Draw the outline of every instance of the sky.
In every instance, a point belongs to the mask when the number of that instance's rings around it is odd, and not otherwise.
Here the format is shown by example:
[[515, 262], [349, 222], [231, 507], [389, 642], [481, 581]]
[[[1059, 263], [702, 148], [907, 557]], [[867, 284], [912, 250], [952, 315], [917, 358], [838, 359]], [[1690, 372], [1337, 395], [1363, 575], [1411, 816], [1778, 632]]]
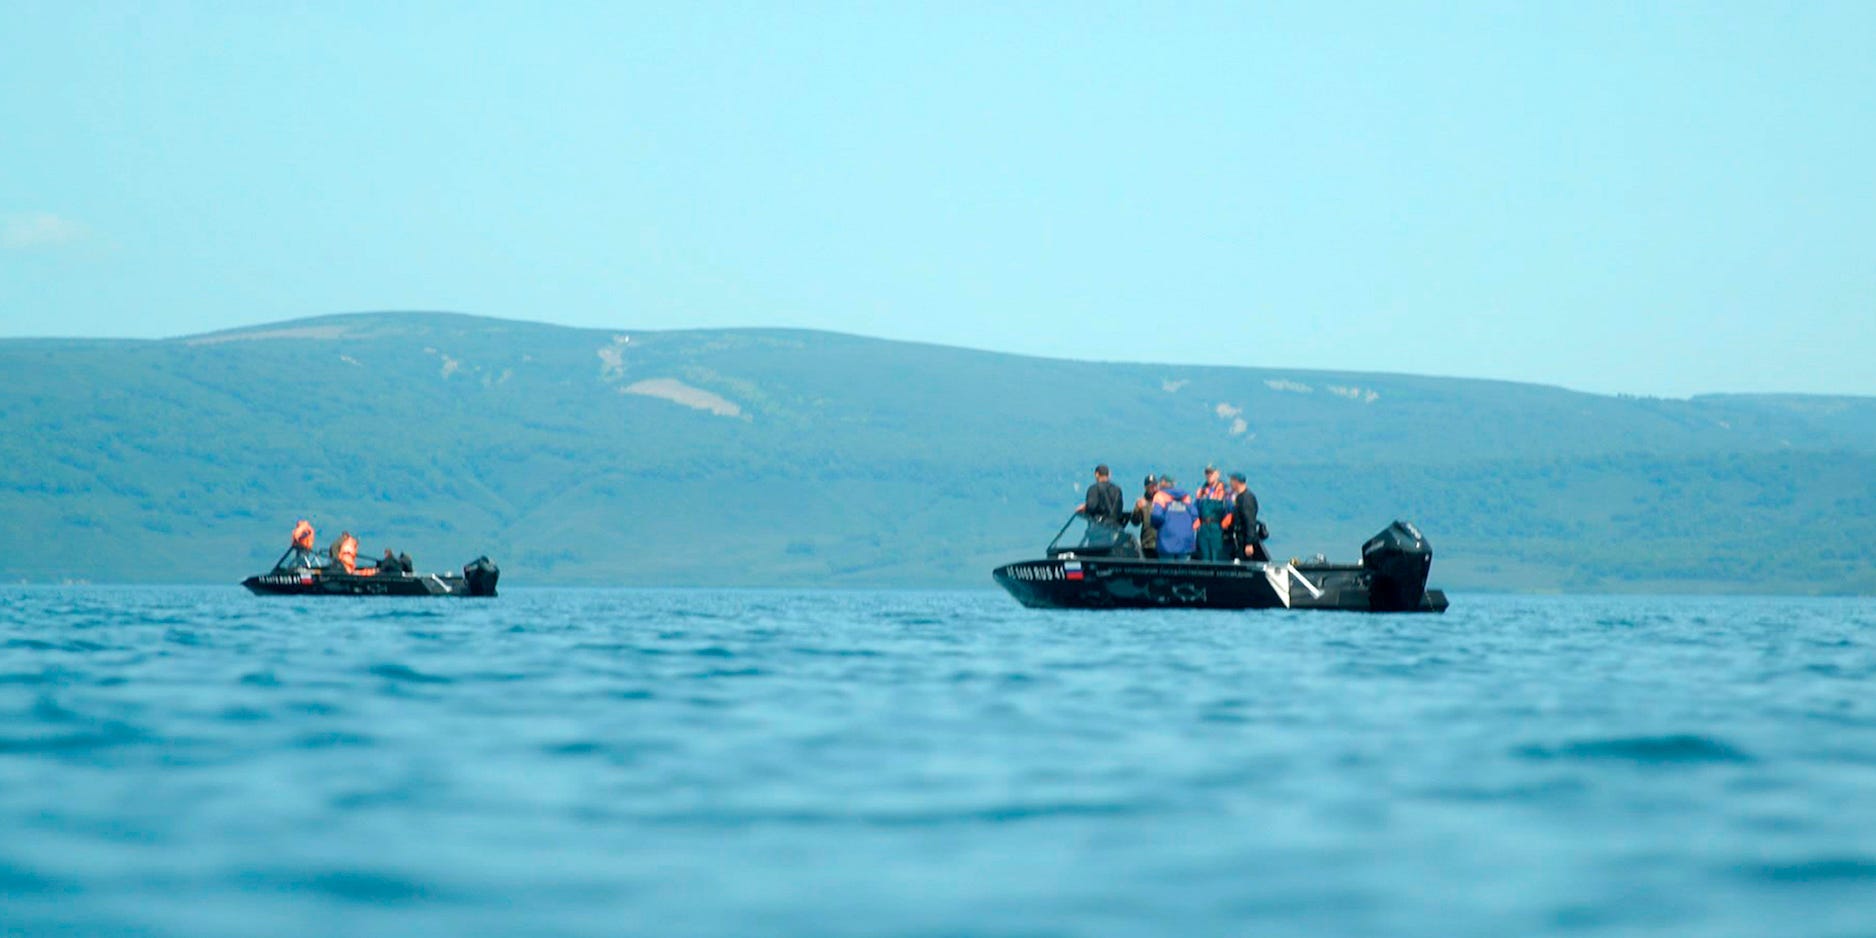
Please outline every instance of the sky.
[[620, 330], [763, 326], [811, 328], [1061, 358], [1418, 373], [1527, 381], [1598, 392], [1669, 396], [1759, 391], [1876, 395], [1876, 3], [1427, 2], [1235, 4], [161, 2], [0, 1], [0, 336], [168, 337], [352, 310], [438, 310]]

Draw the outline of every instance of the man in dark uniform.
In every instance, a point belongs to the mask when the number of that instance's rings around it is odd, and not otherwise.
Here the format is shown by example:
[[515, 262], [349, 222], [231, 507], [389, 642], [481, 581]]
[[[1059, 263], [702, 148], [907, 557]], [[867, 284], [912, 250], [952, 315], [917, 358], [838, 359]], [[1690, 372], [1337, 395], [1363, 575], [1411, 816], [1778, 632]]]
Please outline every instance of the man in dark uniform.
[[1087, 514], [1090, 523], [1117, 527], [1120, 523], [1123, 494], [1119, 487], [1110, 481], [1110, 473], [1107, 465], [1101, 464], [1095, 468], [1095, 483], [1088, 488], [1084, 504], [1076, 511]]
[[1150, 474], [1145, 477], [1143, 484], [1143, 495], [1136, 501], [1130, 517], [1130, 522], [1140, 528], [1139, 542], [1143, 558], [1154, 560], [1157, 556], [1157, 529], [1151, 525], [1151, 512], [1159, 492], [1158, 480], [1155, 475]]
[[1095, 482], [1088, 488], [1084, 504], [1075, 510], [1086, 515], [1089, 525], [1087, 542], [1090, 546], [1111, 544], [1119, 540], [1121, 535], [1123, 494], [1120, 488], [1110, 481], [1109, 466], [1100, 463], [1095, 470]]
[[1237, 558], [1268, 561], [1269, 557], [1263, 547], [1261, 530], [1258, 518], [1259, 504], [1257, 498], [1248, 488], [1245, 475], [1241, 472], [1234, 472], [1229, 475], [1232, 493], [1232, 512], [1229, 523], [1235, 533], [1236, 549], [1234, 554]]

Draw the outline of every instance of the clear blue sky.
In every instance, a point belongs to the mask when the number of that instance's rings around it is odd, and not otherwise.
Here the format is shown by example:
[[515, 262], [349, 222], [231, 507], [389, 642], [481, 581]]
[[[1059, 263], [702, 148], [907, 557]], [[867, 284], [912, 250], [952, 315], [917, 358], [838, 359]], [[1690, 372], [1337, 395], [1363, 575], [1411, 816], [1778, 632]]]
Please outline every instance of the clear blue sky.
[[605, 328], [799, 326], [1059, 357], [1397, 371], [1502, 378], [1644, 395], [1763, 390], [1876, 394], [1876, 3], [1426, 3], [1159, 5], [380, 3], [154, 3], [0, 0], [0, 335], [169, 336], [338, 311], [429, 308]]

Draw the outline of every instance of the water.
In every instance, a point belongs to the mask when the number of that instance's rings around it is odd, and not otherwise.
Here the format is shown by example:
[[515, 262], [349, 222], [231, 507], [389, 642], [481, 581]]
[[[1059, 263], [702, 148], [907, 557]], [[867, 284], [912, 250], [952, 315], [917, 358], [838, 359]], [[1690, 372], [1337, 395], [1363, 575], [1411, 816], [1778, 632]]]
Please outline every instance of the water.
[[0, 935], [44, 935], [1181, 935], [1876, 935], [1876, 600], [1458, 597], [1447, 615], [1026, 611], [999, 593], [900, 593], [512, 590], [497, 601], [255, 598], [233, 589], [12, 588], [0, 590]]

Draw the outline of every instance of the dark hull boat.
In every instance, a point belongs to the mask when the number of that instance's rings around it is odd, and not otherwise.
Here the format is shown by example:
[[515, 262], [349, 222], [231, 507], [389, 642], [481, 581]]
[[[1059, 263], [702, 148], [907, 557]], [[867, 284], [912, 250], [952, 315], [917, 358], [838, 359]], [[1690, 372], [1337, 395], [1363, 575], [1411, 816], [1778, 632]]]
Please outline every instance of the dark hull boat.
[[270, 573], [247, 577], [241, 584], [253, 593], [263, 595], [342, 596], [437, 596], [494, 597], [500, 570], [486, 557], [481, 557], [462, 568], [461, 573], [419, 573], [385, 572], [369, 576], [347, 574], [335, 568], [278, 567]]
[[1361, 563], [1339, 564], [1324, 561], [1250, 561], [1232, 562], [1164, 561], [1143, 558], [1133, 537], [1095, 529], [1074, 547], [1049, 546], [1046, 559], [1017, 562], [997, 568], [992, 574], [999, 584], [1025, 606], [1041, 608], [1109, 609], [1113, 608], [1312, 609], [1375, 612], [1443, 612], [1449, 603], [1442, 591], [1426, 589], [1432, 549], [1411, 523], [1397, 521], [1364, 545]]

